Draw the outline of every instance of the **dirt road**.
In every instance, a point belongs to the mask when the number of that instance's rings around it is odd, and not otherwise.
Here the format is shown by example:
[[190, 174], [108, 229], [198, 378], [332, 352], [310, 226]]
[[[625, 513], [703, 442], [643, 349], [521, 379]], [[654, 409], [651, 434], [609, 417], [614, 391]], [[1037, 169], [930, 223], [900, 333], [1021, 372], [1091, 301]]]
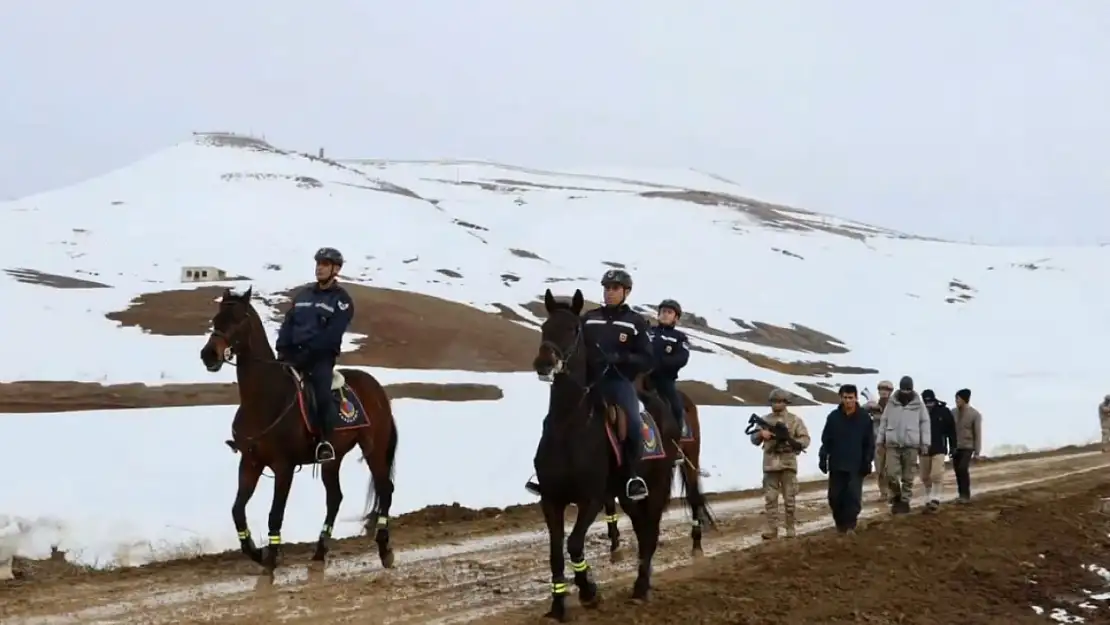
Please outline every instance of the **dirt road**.
[[[546, 536], [537, 525], [521, 531], [457, 540], [457, 534], [397, 553], [397, 567], [383, 572], [368, 549], [365, 555], [336, 557], [325, 570], [306, 567], [304, 558], [293, 558], [273, 577], [240, 573], [252, 565], [201, 560], [128, 575], [97, 573], [0, 589], [0, 620], [6, 625], [65, 625], [69, 623], [333, 623], [413, 623], [526, 622], [545, 608], [537, 602], [547, 598]], [[993, 491], [1024, 488], [1033, 484], [1066, 485], [1106, 476], [1110, 461], [1104, 454], [1086, 452], [978, 465], [972, 474], [977, 496]], [[719, 530], [706, 535], [706, 555], [743, 550], [759, 542], [761, 500], [755, 495], [718, 503], [714, 510], [721, 521]], [[626, 542], [624, 560], [610, 563], [600, 523], [591, 533], [587, 554], [608, 595], [626, 596], [636, 561], [629, 548], [631, 529], [621, 526]], [[668, 569], [690, 568], [688, 522], [681, 513], [670, 513], [664, 529], [664, 543], [656, 559], [657, 593], [665, 593]], [[799, 520], [803, 533], [824, 529], [830, 524], [821, 489], [810, 489], [799, 496]], [[864, 515], [886, 515], [875, 502], [868, 505]], [[640, 609], [654, 613], [653, 603]], [[856, 540], [867, 540], [863, 531]], [[873, 487], [867, 494], [874, 500]]]

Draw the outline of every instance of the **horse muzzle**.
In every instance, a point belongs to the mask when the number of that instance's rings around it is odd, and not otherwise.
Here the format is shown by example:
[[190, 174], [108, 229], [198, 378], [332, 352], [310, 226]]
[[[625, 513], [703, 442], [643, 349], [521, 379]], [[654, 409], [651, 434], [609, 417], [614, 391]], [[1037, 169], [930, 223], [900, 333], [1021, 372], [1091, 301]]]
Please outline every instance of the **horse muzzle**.
[[564, 364], [562, 360], [556, 360], [553, 365], [538, 367], [536, 369], [537, 377], [541, 382], [552, 383], [556, 375], [562, 372]]

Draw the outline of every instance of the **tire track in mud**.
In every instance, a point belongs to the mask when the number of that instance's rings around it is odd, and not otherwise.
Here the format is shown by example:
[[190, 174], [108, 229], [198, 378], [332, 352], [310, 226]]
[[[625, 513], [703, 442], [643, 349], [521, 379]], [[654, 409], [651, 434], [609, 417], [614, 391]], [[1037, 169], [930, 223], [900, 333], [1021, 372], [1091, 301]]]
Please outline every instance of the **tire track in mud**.
[[[300, 566], [282, 569], [275, 575], [226, 576], [203, 584], [159, 583], [156, 578], [137, 582], [76, 585], [15, 612], [4, 625], [68, 625], [72, 623], [266, 623], [459, 623], [484, 618], [543, 599], [548, 595], [547, 534], [540, 528], [534, 531], [517, 532], [449, 544], [398, 551], [396, 568], [383, 572], [375, 556], [335, 559], [324, 569]], [[1105, 468], [1110, 460], [1097, 452], [986, 464], [973, 470], [975, 492], [1011, 488]], [[760, 542], [762, 500], [757, 495], [717, 504], [714, 509], [719, 521], [718, 531], [706, 531], [704, 542], [706, 555], [743, 549]], [[630, 587], [636, 563], [632, 530], [622, 516], [622, 560], [609, 563], [608, 546], [601, 523], [592, 528], [587, 541], [587, 555], [600, 582]], [[656, 572], [690, 564], [689, 522], [681, 512], [669, 512], [655, 563]], [[823, 490], [801, 493], [798, 498], [799, 531], [816, 531], [830, 526]], [[865, 505], [864, 518], [883, 512], [872, 485], [865, 493], [872, 500]]]

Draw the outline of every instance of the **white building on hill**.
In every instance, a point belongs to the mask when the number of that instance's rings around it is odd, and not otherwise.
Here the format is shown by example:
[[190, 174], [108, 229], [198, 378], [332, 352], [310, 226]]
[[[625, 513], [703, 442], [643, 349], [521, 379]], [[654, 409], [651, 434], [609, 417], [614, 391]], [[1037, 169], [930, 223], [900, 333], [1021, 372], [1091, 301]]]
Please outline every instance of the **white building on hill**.
[[181, 270], [181, 282], [209, 282], [226, 280], [227, 276], [225, 271], [216, 267], [210, 266], [184, 266]]

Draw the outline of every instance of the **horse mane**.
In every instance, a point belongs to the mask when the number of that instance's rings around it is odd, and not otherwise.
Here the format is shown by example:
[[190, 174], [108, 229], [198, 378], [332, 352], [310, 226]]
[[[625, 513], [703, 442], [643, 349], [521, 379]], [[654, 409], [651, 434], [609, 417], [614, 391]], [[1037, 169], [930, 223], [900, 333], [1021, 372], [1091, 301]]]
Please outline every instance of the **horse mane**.
[[[222, 301], [244, 305], [250, 331], [254, 335], [261, 337], [264, 348], [264, 354], [272, 358], [274, 354], [273, 349], [261, 317], [252, 302], [252, 289], [248, 289], [244, 292], [237, 292], [229, 288], [223, 294]], [[250, 349], [262, 349], [251, 341]]]

